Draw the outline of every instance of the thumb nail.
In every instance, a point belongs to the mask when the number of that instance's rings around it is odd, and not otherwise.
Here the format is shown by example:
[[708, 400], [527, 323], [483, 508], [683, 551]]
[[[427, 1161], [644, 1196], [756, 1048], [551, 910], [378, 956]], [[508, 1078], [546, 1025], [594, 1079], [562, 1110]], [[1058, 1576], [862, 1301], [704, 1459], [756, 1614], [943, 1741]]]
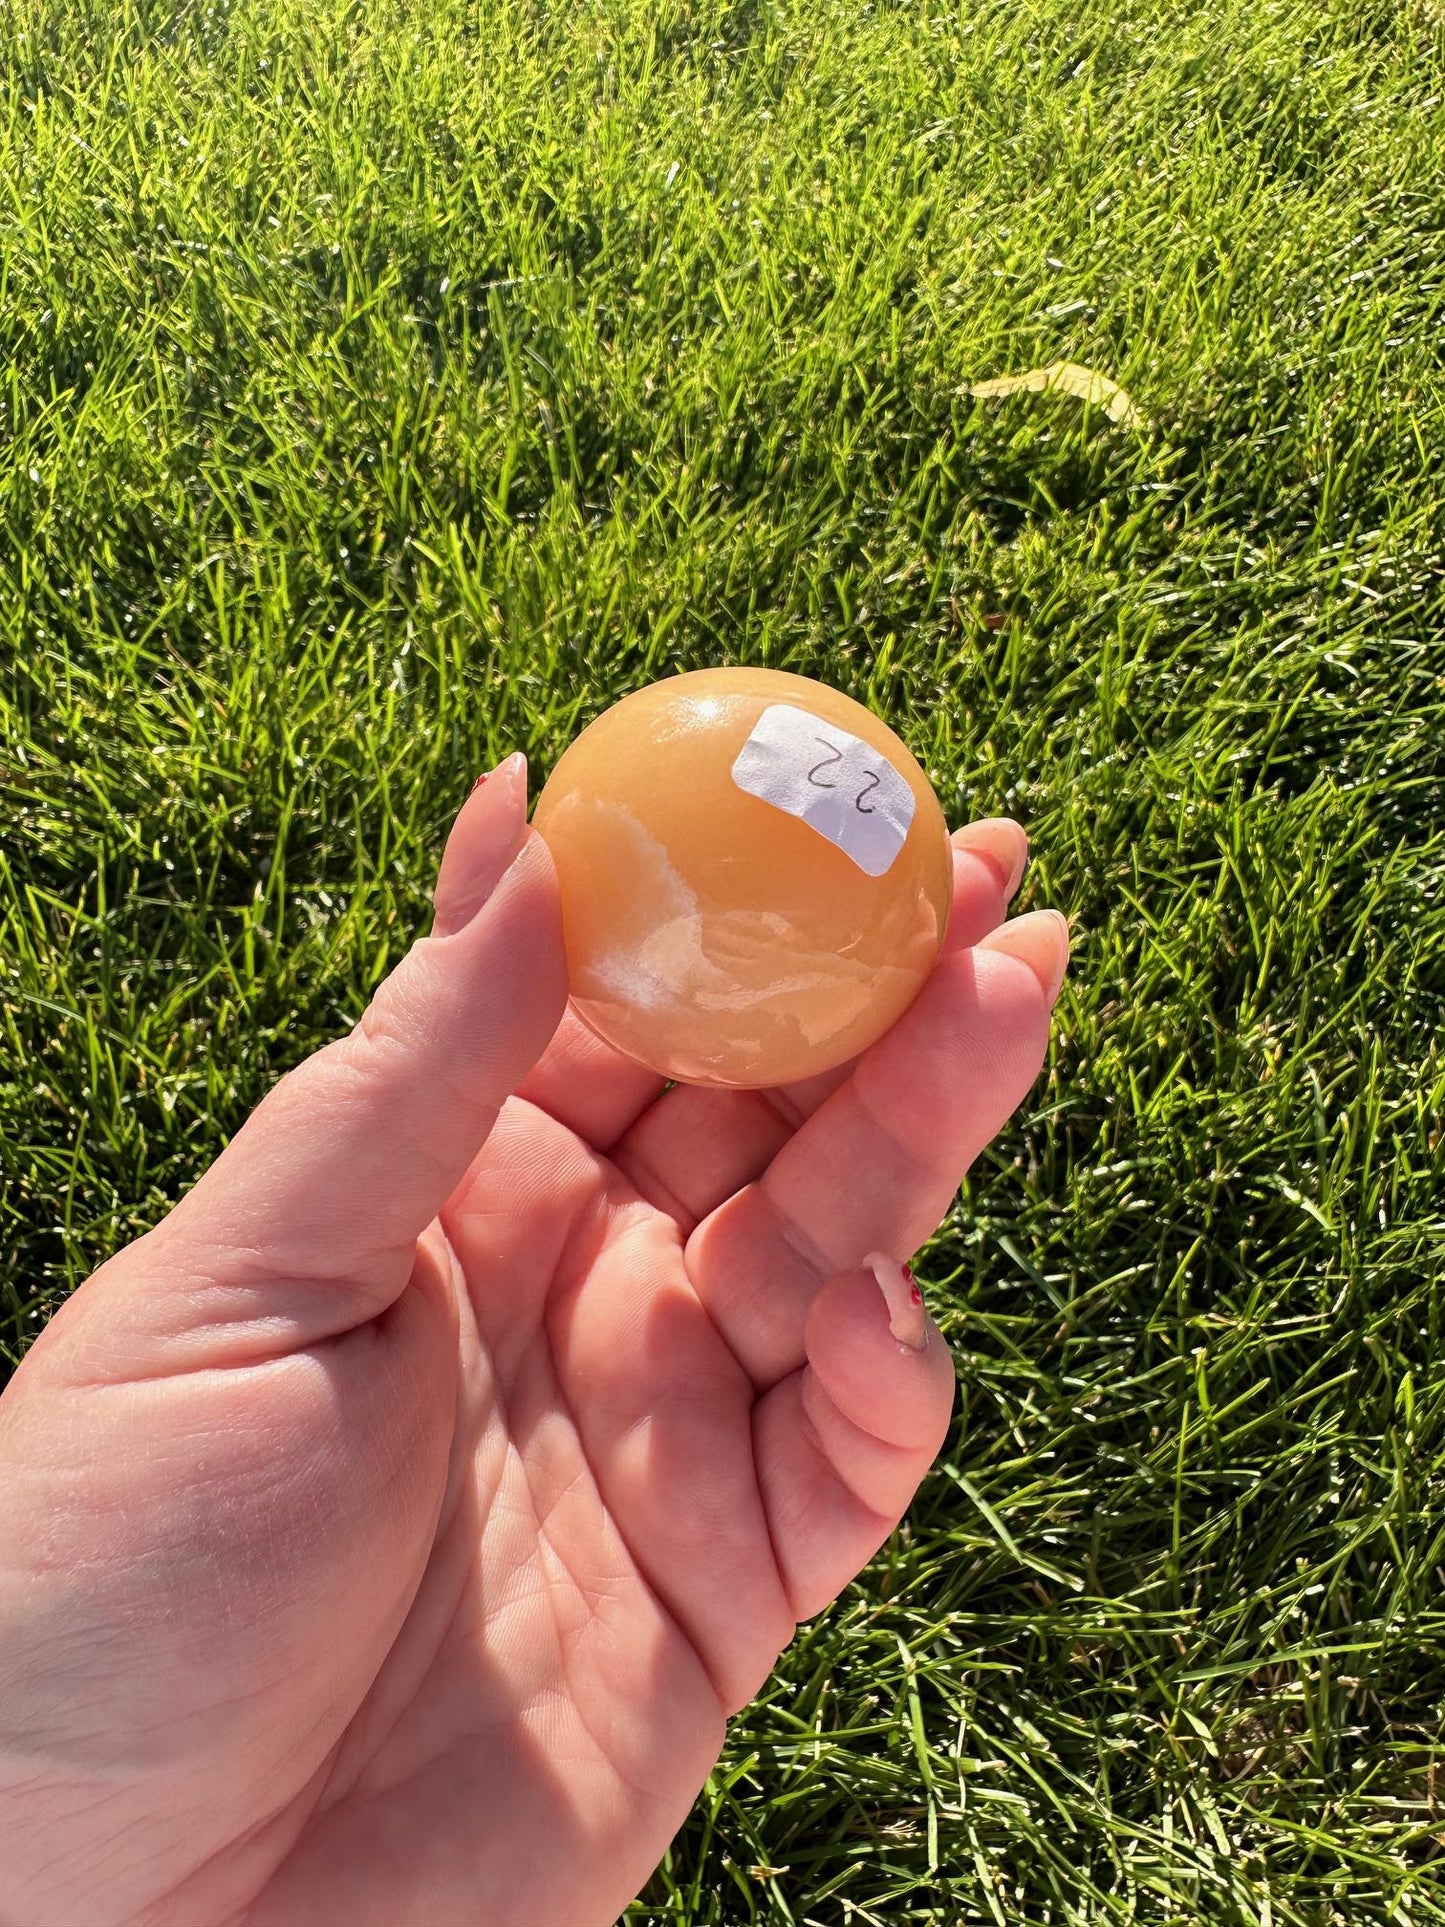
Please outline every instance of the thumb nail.
[[434, 892], [435, 915], [431, 936], [449, 936], [466, 926], [486, 902], [502, 876], [519, 853], [527, 834], [527, 761], [519, 750], [478, 780], [454, 822], [445, 847]]

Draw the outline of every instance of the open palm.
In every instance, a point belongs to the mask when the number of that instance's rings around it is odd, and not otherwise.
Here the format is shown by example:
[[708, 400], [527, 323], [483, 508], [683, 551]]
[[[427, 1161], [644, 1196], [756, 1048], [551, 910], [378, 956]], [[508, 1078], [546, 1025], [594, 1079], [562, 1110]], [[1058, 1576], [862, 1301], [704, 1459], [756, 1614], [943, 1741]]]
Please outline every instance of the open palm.
[[901, 1344], [867, 1255], [910, 1253], [938, 1226], [962, 1173], [1037, 1075], [1066, 950], [1061, 921], [1046, 914], [1001, 924], [1022, 841], [1007, 824], [958, 832], [950, 941], [932, 980], [896, 1028], [853, 1066], [768, 1094], [674, 1088], [612, 1054], [568, 1012], [551, 860], [525, 824], [525, 770], [515, 759], [461, 812], [438, 880], [436, 926], [395, 971], [356, 1030], [281, 1080], [215, 1165], [162, 1225], [105, 1265], [50, 1323], [0, 1405], [0, 1858], [10, 1875], [0, 1923], [450, 1926], [606, 1927], [647, 1878], [718, 1754], [725, 1718], [756, 1693], [799, 1620], [825, 1607], [889, 1533], [945, 1435], [954, 1377], [938, 1331], [923, 1319]]

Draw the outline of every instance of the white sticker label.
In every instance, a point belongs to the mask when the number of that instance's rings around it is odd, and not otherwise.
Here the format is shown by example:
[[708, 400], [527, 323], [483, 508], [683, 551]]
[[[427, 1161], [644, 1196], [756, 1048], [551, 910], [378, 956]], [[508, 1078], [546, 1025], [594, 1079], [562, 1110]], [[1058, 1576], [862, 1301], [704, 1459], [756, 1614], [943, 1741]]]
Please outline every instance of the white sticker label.
[[740, 789], [802, 820], [840, 849], [871, 877], [886, 873], [904, 845], [915, 811], [915, 796], [908, 782], [879, 751], [847, 732], [791, 705], [772, 705], [764, 711], [734, 762], [731, 776]]

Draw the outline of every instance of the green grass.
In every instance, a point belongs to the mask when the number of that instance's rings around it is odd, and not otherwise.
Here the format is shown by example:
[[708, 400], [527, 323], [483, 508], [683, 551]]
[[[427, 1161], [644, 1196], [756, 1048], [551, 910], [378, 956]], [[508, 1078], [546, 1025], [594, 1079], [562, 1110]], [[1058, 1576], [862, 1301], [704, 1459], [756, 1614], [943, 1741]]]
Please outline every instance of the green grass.
[[[346, 1026], [425, 920], [440, 842], [476, 771], [520, 745], [540, 778], [583, 720], [645, 679], [712, 662], [762, 662], [824, 677], [889, 715], [931, 771], [951, 817], [1014, 811], [1035, 840], [1023, 901], [1072, 913], [1076, 955], [1046, 1076], [971, 1181], [922, 1269], [960, 1363], [961, 1421], [904, 1529], [835, 1611], [802, 1631], [634, 1915], [637, 1923], [1445, 1924], [1445, 1064], [1445, 535], [1445, 55], [1434, 1], [984, 0], [953, 13], [927, 0], [428, 0], [0, 0], [0, 1336], [12, 1362], [64, 1292], [167, 1209], [285, 1067]], [[1067, 357], [1124, 381], [1148, 419], [1132, 430], [1057, 395], [974, 401], [968, 383]]]

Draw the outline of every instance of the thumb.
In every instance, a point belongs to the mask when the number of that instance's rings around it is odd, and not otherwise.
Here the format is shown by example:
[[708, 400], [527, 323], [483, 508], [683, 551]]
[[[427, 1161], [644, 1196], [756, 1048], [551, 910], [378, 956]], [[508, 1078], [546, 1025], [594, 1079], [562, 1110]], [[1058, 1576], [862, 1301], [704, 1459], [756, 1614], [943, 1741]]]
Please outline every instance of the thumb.
[[475, 788], [452, 828], [436, 884], [434, 930], [416, 942], [380, 987], [351, 1033], [327, 1045], [278, 1081], [213, 1165], [152, 1236], [223, 1285], [254, 1279], [258, 1297], [249, 1312], [238, 1303], [224, 1317], [267, 1315], [267, 1282], [278, 1275], [291, 1287], [321, 1281], [334, 1304], [316, 1321], [335, 1331], [373, 1316], [400, 1295], [411, 1273], [415, 1242], [455, 1189], [491, 1129], [500, 1107], [546, 1046], [566, 1008], [567, 980], [555, 870], [543, 840], [527, 826], [526, 761], [518, 752]]

